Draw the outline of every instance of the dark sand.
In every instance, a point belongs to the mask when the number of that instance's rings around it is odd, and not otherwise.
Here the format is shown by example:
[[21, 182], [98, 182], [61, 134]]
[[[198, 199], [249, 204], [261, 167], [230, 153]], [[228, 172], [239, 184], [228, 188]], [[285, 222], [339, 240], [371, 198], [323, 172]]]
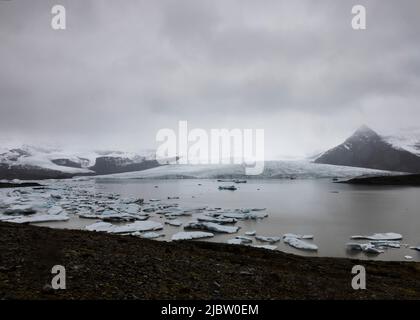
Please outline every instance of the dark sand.
[[[188, 242], [168, 243], [131, 237], [73, 230], [59, 230], [35, 226], [0, 223], [0, 298], [5, 299], [420, 299], [420, 263], [402, 262], [361, 261], [337, 258], [311, 258], [241, 246], [192, 241]], [[51, 267], [57, 264], [65, 266], [67, 275], [67, 290], [52, 290], [48, 285], [52, 280]], [[365, 265], [367, 274], [367, 290], [353, 290], [351, 286], [351, 268], [357, 264]]]

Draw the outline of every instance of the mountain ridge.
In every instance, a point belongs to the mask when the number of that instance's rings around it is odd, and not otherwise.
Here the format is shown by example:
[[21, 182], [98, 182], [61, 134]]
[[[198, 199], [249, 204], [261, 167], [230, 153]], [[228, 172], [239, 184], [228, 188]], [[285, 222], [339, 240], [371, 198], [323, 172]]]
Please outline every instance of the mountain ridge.
[[315, 159], [315, 163], [347, 166], [392, 171], [415, 173], [420, 173], [420, 157], [409, 151], [395, 146], [390, 143], [383, 137], [366, 125], [362, 125], [348, 138], [342, 143], [328, 150]]

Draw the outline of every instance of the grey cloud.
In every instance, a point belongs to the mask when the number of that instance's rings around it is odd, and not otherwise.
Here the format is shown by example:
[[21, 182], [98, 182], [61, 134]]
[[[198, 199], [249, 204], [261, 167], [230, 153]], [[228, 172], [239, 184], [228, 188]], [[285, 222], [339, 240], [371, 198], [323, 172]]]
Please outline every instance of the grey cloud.
[[[296, 138], [305, 148], [322, 149], [341, 139], [362, 122], [379, 129], [414, 125], [420, 114], [417, 106], [420, 96], [420, 44], [417, 39], [420, 28], [420, 3], [416, 1], [358, 1], [368, 8], [368, 29], [359, 33], [350, 28], [352, 2], [330, 0], [314, 1], [191, 0], [123, 1], [82, 0], [60, 1], [67, 9], [68, 30], [54, 32], [50, 27], [50, 10], [56, 1], [13, 0], [0, 3], [0, 133], [2, 137], [20, 137], [24, 140], [39, 136], [65, 143], [69, 141], [85, 145], [153, 146], [155, 133], [159, 128], [176, 125], [178, 120], [189, 120], [205, 127], [252, 125], [264, 126], [270, 136], [267, 141], [289, 140], [298, 137], [318, 135], [318, 142], [305, 143]], [[289, 119], [305, 124], [298, 134], [288, 134], [279, 127], [293, 129]], [[271, 142], [266, 148], [279, 148]]]

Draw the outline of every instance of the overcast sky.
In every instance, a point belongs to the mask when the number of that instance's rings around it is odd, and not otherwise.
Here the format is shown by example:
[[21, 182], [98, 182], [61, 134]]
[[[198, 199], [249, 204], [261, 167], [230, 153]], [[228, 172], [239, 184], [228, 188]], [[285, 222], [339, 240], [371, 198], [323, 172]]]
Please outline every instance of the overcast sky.
[[[38, 0], [0, 0], [0, 138], [2, 142], [48, 143], [83, 148], [114, 148], [132, 150], [156, 147], [155, 134], [161, 128], [177, 128], [178, 120], [188, 120], [190, 128], [265, 128], [266, 157], [299, 157], [321, 151], [341, 142], [361, 124], [366, 124], [381, 132], [391, 132], [397, 128], [419, 126], [420, 112], [420, 1], [406, 0], [351, 1], [323, 0], [263, 0], [126, 0], [122, 1], [102, 0]], [[367, 9], [367, 31], [354, 31], [351, 27], [351, 7], [356, 4], [364, 4]], [[67, 31], [54, 31], [51, 27], [51, 7], [55, 4], [63, 4], [67, 11]]]

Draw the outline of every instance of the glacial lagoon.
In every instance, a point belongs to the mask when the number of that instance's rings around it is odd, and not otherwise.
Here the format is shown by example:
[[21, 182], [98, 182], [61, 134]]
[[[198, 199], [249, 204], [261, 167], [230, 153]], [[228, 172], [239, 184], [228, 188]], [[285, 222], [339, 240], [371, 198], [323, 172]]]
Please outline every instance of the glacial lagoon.
[[[295, 254], [313, 256], [348, 257], [362, 259], [407, 261], [406, 255], [412, 257], [411, 261], [420, 261], [420, 252], [409, 248], [409, 246], [420, 247], [420, 187], [365, 186], [334, 183], [329, 179], [266, 179], [262, 180], [250, 179], [245, 183], [234, 184], [238, 190], [219, 190], [219, 186], [233, 184], [229, 182], [220, 182], [215, 179], [106, 179], [83, 178], [79, 180], [51, 181], [45, 184], [49, 187], [45, 190], [25, 188], [22, 195], [12, 189], [1, 190], [1, 201], [28, 204], [33, 203], [47, 212], [59, 214], [57, 207], [62, 207], [69, 220], [37, 223], [37, 225], [58, 228], [83, 229], [99, 220], [82, 218], [77, 215], [83, 212], [90, 214], [95, 212], [86, 212], [86, 208], [104, 207], [104, 202], [118, 214], [118, 205], [141, 198], [145, 201], [139, 207], [144, 209], [162, 204], [167, 207], [164, 214], [157, 212], [148, 212], [148, 221], [154, 221], [162, 224], [164, 229], [153, 231], [161, 235], [155, 241], [170, 241], [174, 234], [184, 231], [211, 232], [204, 230], [184, 230], [184, 225], [202, 216], [211, 217], [216, 212], [257, 212], [267, 218], [239, 220], [234, 224], [224, 225], [241, 227], [237, 233], [214, 233], [214, 237], [205, 238], [200, 240], [226, 243], [238, 236], [244, 236], [252, 239], [252, 245], [273, 245], [278, 250]], [[350, 242], [366, 243], [368, 240], [350, 240], [353, 235], [369, 235], [386, 232], [394, 232], [403, 235], [400, 248], [382, 248], [384, 252], [380, 254], [372, 254], [346, 249], [346, 244]], [[258, 237], [281, 237], [289, 233], [314, 236], [304, 242], [318, 246], [318, 251], [300, 250], [292, 247], [281, 240], [274, 243], [261, 242]], [[184, 215], [168, 218], [172, 209], [174, 213], [184, 210], [191, 211], [191, 215]], [[124, 226], [132, 222], [111, 222], [117, 226]], [[168, 224], [171, 220], [183, 223], [179, 226]], [[257, 237], [251, 235], [254, 230]]]

